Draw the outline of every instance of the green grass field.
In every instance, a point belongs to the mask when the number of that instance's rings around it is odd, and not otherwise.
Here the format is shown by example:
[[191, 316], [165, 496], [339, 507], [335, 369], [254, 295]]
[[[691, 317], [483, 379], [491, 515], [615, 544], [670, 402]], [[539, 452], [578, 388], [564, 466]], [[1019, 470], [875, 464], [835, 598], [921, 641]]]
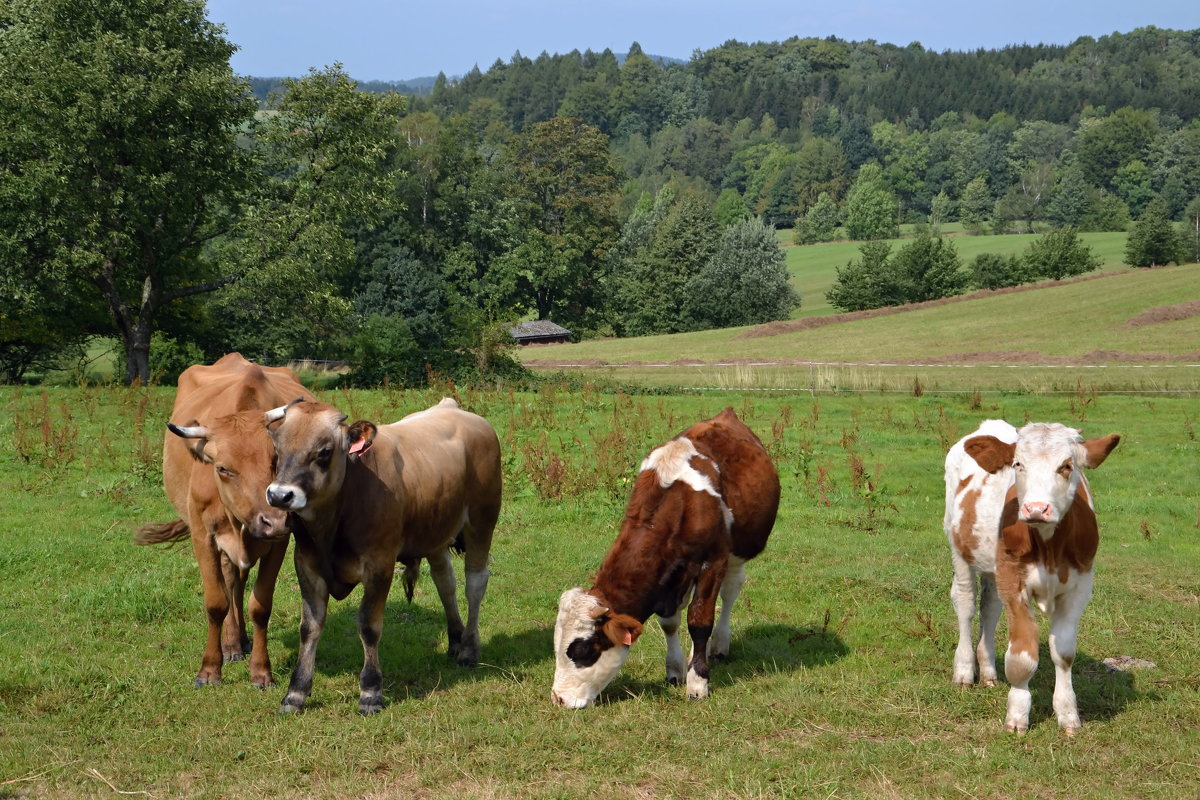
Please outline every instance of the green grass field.
[[[791, 243], [792, 230], [780, 230], [777, 235], [785, 250], [788, 268], [794, 288], [802, 295], [802, 305], [792, 316], [798, 318], [836, 313], [825, 299], [825, 293], [835, 282], [837, 269], [845, 268], [848, 262], [860, 259], [861, 242], [844, 241], [822, 244], [797, 246]], [[993, 253], [1005, 256], [1020, 254], [1042, 234], [1011, 234], [991, 236], [969, 236], [961, 233], [961, 224], [943, 226], [943, 234], [952, 242], [964, 266], [968, 267], [976, 256], [983, 253]], [[1116, 232], [1080, 233], [1080, 240], [1103, 260], [1101, 271], [1125, 269], [1124, 250], [1127, 234]], [[894, 252], [906, 243], [906, 238], [890, 240]]]
[[[918, 382], [929, 391], [1072, 391], [1082, 385], [1106, 391], [1200, 391], [1200, 314], [1133, 325], [1142, 314], [1200, 300], [1200, 272], [1195, 264], [1150, 270], [1114, 269], [1094, 278], [1006, 293], [981, 293], [935, 305], [910, 307], [813, 326], [814, 320], [670, 335], [601, 340], [520, 350], [518, 356], [535, 368], [549, 372], [575, 370], [613, 380], [662, 386], [831, 391], [908, 391]], [[832, 280], [833, 257], [825, 257], [830, 271], [821, 278]], [[837, 249], [841, 244], [788, 250]], [[972, 242], [1005, 237], [976, 237]]]
[[[161, 433], [172, 399], [171, 389], [0, 388], [0, 695], [0, 797], [652, 798], [665, 797], [973, 797], [1180, 798], [1200, 795], [1200, 611], [1195, 580], [1200, 568], [1200, 450], [1195, 399], [1099, 395], [817, 396], [731, 392], [640, 397], [598, 391], [588, 383], [569, 393], [548, 382], [537, 394], [462, 390], [461, 402], [493, 421], [503, 441], [506, 494], [482, 619], [483, 664], [471, 671], [451, 663], [433, 582], [424, 576], [410, 605], [397, 590], [389, 603], [381, 648], [387, 708], [372, 719], [355, 714], [361, 651], [353, 626], [359, 593], [331, 606], [309, 710], [301, 716], [276, 716], [283, 688], [253, 691], [243, 662], [227, 665], [223, 686], [194, 689], [204, 626], [199, 582], [190, 549], [150, 550], [130, 543], [135, 526], [173, 517], [159, 484]], [[749, 579], [735, 614], [732, 660], [713, 669], [712, 697], [696, 703], [663, 684], [663, 640], [653, 622], [598, 706], [572, 713], [549, 703], [555, 606], [562, 589], [587, 582], [616, 533], [635, 467], [648, 448], [727, 405], [733, 405], [770, 448], [782, 477], [784, 500], [768, 550], [748, 567]], [[956, 625], [949, 599], [950, 561], [941, 525], [945, 447], [986, 417], [1060, 420], [1094, 433], [1122, 432], [1122, 445], [1091, 478], [1103, 526], [1095, 596], [1083, 619], [1074, 678], [1086, 727], [1072, 740], [1059, 733], [1050, 704], [1053, 674], [1046, 650], [1034, 686], [1032, 730], [1022, 737], [1003, 731], [1005, 689], [960, 689], [949, 684]], [[290, 562], [281, 574], [269, 644], [277, 680], [286, 683], [298, 646], [299, 592]], [[349, 414], [384, 422], [437, 401], [435, 391], [318, 392]], [[1114, 673], [1102, 661], [1125, 654], [1154, 666]]]

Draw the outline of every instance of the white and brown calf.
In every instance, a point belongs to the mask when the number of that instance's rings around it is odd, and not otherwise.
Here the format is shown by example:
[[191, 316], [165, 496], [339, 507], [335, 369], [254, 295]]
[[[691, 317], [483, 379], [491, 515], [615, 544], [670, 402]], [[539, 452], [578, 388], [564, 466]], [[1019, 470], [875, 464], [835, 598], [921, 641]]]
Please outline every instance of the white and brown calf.
[[[554, 635], [556, 666], [551, 695], [554, 704], [577, 709], [591, 704], [616, 675], [650, 615], [657, 615], [667, 641], [666, 676], [672, 686], [686, 682], [688, 697], [699, 699], [708, 696], [709, 662], [727, 656], [730, 645], [730, 613], [745, 579], [744, 563], [763, 551], [776, 516], [781, 491], [777, 473], [760, 440], [729, 408], [712, 419], [700, 422], [649, 454], [641, 466], [618, 537], [604, 560], [591, 589], [571, 588], [561, 595]], [[694, 647], [686, 662], [678, 635], [683, 606], [688, 606], [688, 630]], [[714, 621], [718, 593], [722, 602], [720, 618]]]
[[[1084, 441], [1077, 430], [1059, 424], [1031, 423], [1016, 431], [1015, 442], [998, 421], [990, 421], [953, 448], [947, 458], [947, 529], [958, 558], [966, 559], [959, 544], [969, 544], [968, 528], [979, 537], [974, 549], [975, 570], [985, 567], [978, 555], [987, 538], [994, 538], [994, 576], [996, 591], [1009, 619], [1009, 642], [1003, 663], [1010, 686], [1005, 727], [1019, 732], [1028, 729], [1031, 700], [1029, 682], [1038, 667], [1039, 630], [1031, 608], [1034, 603], [1051, 618], [1049, 645], [1056, 672], [1053, 706], [1060, 726], [1070, 735], [1082, 727], [1071, 676], [1079, 621], [1092, 593], [1094, 559], [1099, 543], [1098, 526], [1088, 482], [1082, 469], [1099, 467], [1121, 440], [1117, 434]], [[951, 463], [959, 447], [989, 478], [960, 474], [958, 487], [953, 489]], [[955, 680], [960, 681], [963, 645], [956, 654]], [[997, 510], [997, 493], [989, 482], [1004, 484], [1005, 492]], [[972, 516], [989, 520], [985, 527], [965, 524]], [[982, 627], [995, 626], [994, 617], [985, 614]], [[988, 675], [981, 662], [981, 679]]]

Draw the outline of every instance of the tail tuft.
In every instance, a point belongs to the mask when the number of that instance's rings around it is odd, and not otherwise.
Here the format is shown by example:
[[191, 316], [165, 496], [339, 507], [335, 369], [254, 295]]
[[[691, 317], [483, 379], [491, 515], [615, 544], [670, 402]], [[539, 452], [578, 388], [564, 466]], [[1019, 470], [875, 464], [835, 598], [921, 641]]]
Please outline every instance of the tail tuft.
[[402, 582], [407, 601], [411, 603], [413, 600], [415, 586], [420, 574], [420, 558], [408, 560], [403, 562], [404, 570], [402, 577]]
[[175, 543], [190, 536], [190, 529], [187, 523], [180, 518], [168, 523], [153, 523], [142, 526], [134, 536], [134, 542], [139, 545], [149, 545]]

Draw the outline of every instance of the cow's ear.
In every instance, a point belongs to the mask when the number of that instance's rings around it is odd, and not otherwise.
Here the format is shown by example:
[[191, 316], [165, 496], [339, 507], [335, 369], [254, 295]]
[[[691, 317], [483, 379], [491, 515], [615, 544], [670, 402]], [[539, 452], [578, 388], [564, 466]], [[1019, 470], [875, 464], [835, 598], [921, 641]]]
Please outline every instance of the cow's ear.
[[347, 438], [348, 454], [351, 460], [356, 460], [372, 446], [378, 429], [375, 424], [368, 421], [360, 420], [351, 425], [347, 432]]
[[204, 449], [207, 442], [207, 429], [199, 424], [197, 420], [193, 420], [187, 426], [178, 426], [169, 422], [167, 426], [171, 433], [188, 440], [185, 445], [193, 458], [202, 463], [212, 463], [212, 459], [205, 454]]
[[1102, 464], [1110, 453], [1116, 448], [1120, 440], [1120, 434], [1111, 434], [1105, 437], [1084, 441], [1082, 444], [1087, 454], [1084, 466], [1088, 468], [1095, 468]]
[[1015, 444], [1005, 443], [990, 435], [971, 437], [963, 443], [964, 451], [973, 458], [980, 467], [989, 473], [994, 474], [1004, 467], [1012, 464], [1015, 451]]
[[644, 626], [635, 619], [625, 614], [612, 614], [604, 622], [602, 628], [605, 636], [615, 645], [631, 646], [640, 636]]
[[1002, 532], [1003, 546], [1009, 553], [1018, 558], [1022, 557], [1032, 551], [1033, 547], [1031, 539], [1031, 532], [1029, 526], [1020, 522], [1003, 527]]

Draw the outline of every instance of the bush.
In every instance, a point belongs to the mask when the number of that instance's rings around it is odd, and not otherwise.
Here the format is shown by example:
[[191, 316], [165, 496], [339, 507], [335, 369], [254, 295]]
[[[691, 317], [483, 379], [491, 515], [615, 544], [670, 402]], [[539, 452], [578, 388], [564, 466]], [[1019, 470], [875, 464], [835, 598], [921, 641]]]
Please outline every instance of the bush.
[[981, 253], [972, 261], [970, 270], [972, 285], [982, 289], [995, 289], [1019, 285], [1030, 281], [1031, 279], [1023, 261], [1016, 255], [1005, 256], [992, 253]]
[[1101, 258], [1093, 253], [1091, 248], [1081, 242], [1075, 229], [1068, 227], [1052, 231], [1029, 245], [1023, 256], [1023, 260], [1030, 276], [1034, 278], [1048, 278], [1057, 280], [1090, 272], [1100, 267], [1103, 262]]
[[176, 383], [181, 373], [190, 366], [207, 362], [203, 350], [197, 345], [188, 341], [181, 341], [160, 332], [154, 332], [152, 336], [149, 357], [149, 368], [152, 383], [159, 384], [172, 385]]
[[1127, 241], [1125, 263], [1137, 267], [1147, 267], [1165, 265], [1171, 262], [1183, 263], [1184, 258], [1185, 244], [1170, 218], [1165, 202], [1160, 198], [1156, 198], [1147, 205], [1142, 216], [1134, 226]]

